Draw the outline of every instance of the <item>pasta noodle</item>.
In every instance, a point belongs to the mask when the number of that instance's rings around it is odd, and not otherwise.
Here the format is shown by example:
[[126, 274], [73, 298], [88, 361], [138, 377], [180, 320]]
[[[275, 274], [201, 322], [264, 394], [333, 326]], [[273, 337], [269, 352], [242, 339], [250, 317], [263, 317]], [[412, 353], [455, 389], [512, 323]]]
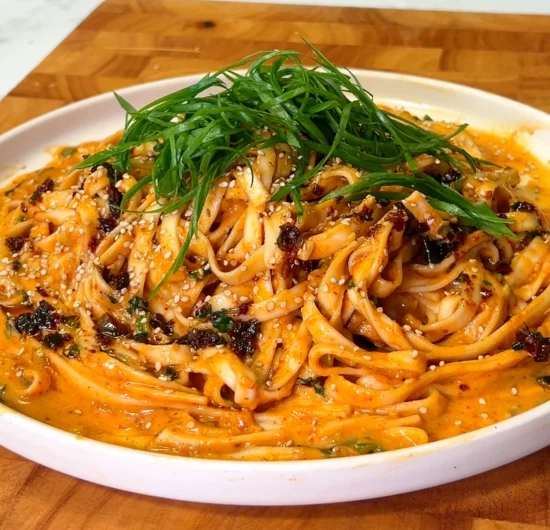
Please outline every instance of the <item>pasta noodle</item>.
[[[461, 174], [427, 150], [392, 171], [407, 178], [421, 170], [429, 179], [461, 183], [463, 196], [472, 204], [486, 204], [497, 221], [508, 220], [506, 236], [472, 225], [425, 193], [402, 184], [381, 185], [358, 196], [337, 196], [338, 192], [360, 186], [369, 173], [333, 155], [323, 162], [299, 191], [300, 207], [294, 194], [272, 201], [274, 193], [291, 180], [298, 156], [295, 147], [285, 142], [268, 143], [274, 133], [266, 128], [259, 133], [267, 145], [235, 161], [207, 187], [202, 210], [195, 218], [196, 201], [171, 202], [158, 193], [151, 178], [160, 140], [132, 146], [127, 172], [108, 162], [80, 168], [77, 164], [122, 142], [120, 133], [101, 141], [56, 149], [49, 165], [6, 184], [0, 196], [0, 345], [0, 398], [11, 407], [37, 419], [84, 436], [141, 449], [198, 457], [255, 460], [313, 459], [356, 455], [417, 445], [467, 432], [513, 416], [549, 399], [550, 238], [546, 218], [547, 191], [543, 186], [544, 169], [514, 139], [478, 132], [459, 132], [448, 144], [465, 150]], [[455, 127], [393, 110], [394, 115], [440, 135], [449, 134]], [[467, 154], [489, 161], [476, 171], [465, 164]], [[312, 168], [321, 157], [312, 148], [309, 163]], [[172, 266], [177, 256], [184, 256], [181, 266]]]
[[[521, 240], [500, 241], [480, 231], [466, 233], [450, 254], [436, 263], [422, 261], [421, 238], [438, 237], [453, 224], [450, 216], [434, 210], [419, 191], [409, 194], [399, 209], [370, 195], [357, 203], [309, 203], [309, 213], [299, 222], [292, 204], [267, 202], [266, 187], [289, 171], [277, 162], [288, 154], [288, 146], [273, 147], [254, 157], [259, 176], [251, 188], [247, 171], [236, 168], [213, 187], [185, 264], [147, 304], [145, 299], [164, 274], [185, 237], [188, 216], [183, 208], [169, 215], [123, 213], [111, 232], [102, 231], [113, 192], [107, 166], [69, 172], [76, 159], [118, 142], [118, 135], [99, 143], [82, 144], [67, 158], [58, 151], [47, 169], [20, 177], [3, 192], [1, 231], [5, 235], [0, 277], [3, 336], [2, 373], [3, 399], [13, 407], [55, 425], [110, 442], [185, 455], [242, 459], [296, 459], [351, 455], [424, 443], [490, 424], [548, 399], [536, 379], [547, 365], [537, 363], [523, 350], [506, 350], [523, 326], [544, 330], [550, 303], [550, 271], [547, 265], [548, 241], [544, 233], [523, 235]], [[46, 338], [17, 333], [15, 319], [40, 303], [50, 305], [63, 343], [51, 350]], [[357, 170], [336, 160], [318, 173], [313, 182], [327, 193], [357, 179]], [[132, 205], [136, 212], [155, 212], [160, 205], [147, 185]], [[500, 139], [480, 134], [475, 145], [489, 159], [500, 162], [492, 147]], [[281, 231], [299, 229], [299, 249], [281, 249]], [[47, 175], [55, 185], [32, 205], [27, 199]], [[124, 190], [141, 175], [124, 174], [114, 189]], [[534, 162], [524, 154], [514, 157], [519, 170]], [[13, 254], [7, 238], [23, 238], [23, 246]], [[144, 321], [148, 344], [137, 336], [138, 321]], [[435, 219], [424, 233], [412, 224]], [[242, 329], [232, 339], [230, 328], [237, 322]], [[509, 141], [506, 152], [518, 153], [519, 147]], [[494, 272], [507, 264], [508, 274]], [[213, 314], [228, 322], [216, 323]]]

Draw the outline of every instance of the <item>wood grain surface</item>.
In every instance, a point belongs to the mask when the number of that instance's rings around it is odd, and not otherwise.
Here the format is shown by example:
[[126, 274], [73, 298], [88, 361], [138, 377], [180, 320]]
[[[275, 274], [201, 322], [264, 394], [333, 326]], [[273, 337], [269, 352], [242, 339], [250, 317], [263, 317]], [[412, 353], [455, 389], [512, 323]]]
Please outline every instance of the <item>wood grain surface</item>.
[[[147, 81], [216, 69], [257, 50], [288, 47], [306, 50], [298, 35], [306, 36], [334, 61], [348, 66], [406, 72], [459, 82], [517, 99], [550, 112], [550, 17], [488, 15], [337, 8], [299, 7], [284, 5], [218, 3], [181, 0], [108, 0], [92, 14], [0, 103], [0, 131], [5, 131], [29, 119], [66, 104], [110, 90]], [[540, 530], [550, 528], [550, 448], [497, 470], [473, 478], [421, 492], [378, 500], [316, 507], [268, 508], [220, 507], [162, 500], [121, 492], [83, 482], [43, 468], [0, 448], [0, 530], [60, 530], [253, 529], [271, 530], [363, 528], [371, 530]]]

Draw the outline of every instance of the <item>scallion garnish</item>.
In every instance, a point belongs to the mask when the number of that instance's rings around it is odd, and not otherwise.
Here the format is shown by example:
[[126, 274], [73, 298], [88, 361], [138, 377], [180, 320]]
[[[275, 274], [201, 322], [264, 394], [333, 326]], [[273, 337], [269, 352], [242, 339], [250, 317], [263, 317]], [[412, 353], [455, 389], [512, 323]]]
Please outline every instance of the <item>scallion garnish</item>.
[[[127, 113], [124, 134], [119, 144], [84, 159], [76, 168], [86, 168], [112, 160], [116, 170], [129, 171], [131, 150], [147, 142], [158, 142], [152, 173], [127, 192], [121, 205], [123, 211], [129, 200], [140, 188], [151, 183], [157, 199], [162, 199], [161, 213], [168, 213], [193, 202], [193, 211], [186, 240], [166, 275], [151, 293], [152, 298], [172, 274], [183, 265], [192, 238], [198, 233], [198, 222], [208, 194], [215, 180], [238, 164], [252, 166], [246, 155], [253, 148], [260, 149], [284, 142], [293, 148], [295, 170], [291, 178], [272, 195], [275, 202], [291, 196], [299, 216], [303, 210], [299, 189], [332, 157], [339, 157], [347, 163], [375, 175], [380, 183], [391, 178], [405, 180], [408, 188], [419, 189], [434, 201], [439, 201], [438, 207], [494, 235], [511, 235], [505, 220], [499, 219], [486, 205], [474, 206], [458, 193], [420, 175], [416, 187], [412, 185], [412, 177], [387, 173], [406, 163], [417, 173], [414, 157], [421, 154], [429, 154], [447, 163], [450, 167], [461, 168], [464, 162], [474, 170], [483, 162], [448, 141], [467, 126], [463, 125], [446, 137], [439, 136], [401, 117], [381, 109], [373, 101], [372, 95], [362, 87], [350, 71], [337, 68], [308, 42], [316, 63], [313, 68], [303, 67], [301, 54], [294, 51], [272, 51], [255, 54], [230, 67], [205, 76], [197, 83], [156, 100], [138, 110], [117, 94], [117, 100]], [[313, 167], [307, 166], [311, 150], [321, 156]], [[245, 74], [234, 70], [249, 64]], [[363, 183], [356, 191], [362, 193], [368, 189]], [[263, 130], [269, 131], [269, 136], [258, 134]]]

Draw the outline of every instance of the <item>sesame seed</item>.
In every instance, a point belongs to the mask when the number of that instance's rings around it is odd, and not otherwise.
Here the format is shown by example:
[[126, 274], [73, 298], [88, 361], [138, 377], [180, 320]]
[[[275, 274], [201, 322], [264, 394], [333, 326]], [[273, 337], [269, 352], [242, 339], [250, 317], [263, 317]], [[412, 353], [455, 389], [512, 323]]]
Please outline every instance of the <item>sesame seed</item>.
[[484, 398], [479, 398], [479, 404], [484, 405], [486, 405], [487, 402], [486, 401]]
[[518, 389], [515, 387], [514, 386], [511, 390], [512, 395], [517, 396], [518, 394]]
[[488, 418], [488, 414], [486, 413], [482, 413], [479, 415], [483, 418], [481, 419], [487, 420]]
[[458, 426], [462, 424], [462, 420], [458, 420], [453, 423]]
[[150, 421], [146, 423], [145, 428], [147, 430], [149, 430], [151, 428], [152, 424]]
[[414, 358], [416, 358], [418, 356], [418, 352], [417, 350], [413, 350], [411, 353], [411, 357]]
[[412, 329], [410, 325], [404, 324], [406, 325], [401, 326], [403, 327], [403, 330], [407, 331], [411, 331]]
[[421, 407], [418, 409], [421, 414], [426, 414], [428, 411], [429, 410], [425, 407]]
[[267, 307], [268, 311], [272, 311], [274, 309], [275, 305], [273, 302], [269, 302], [267, 305]]

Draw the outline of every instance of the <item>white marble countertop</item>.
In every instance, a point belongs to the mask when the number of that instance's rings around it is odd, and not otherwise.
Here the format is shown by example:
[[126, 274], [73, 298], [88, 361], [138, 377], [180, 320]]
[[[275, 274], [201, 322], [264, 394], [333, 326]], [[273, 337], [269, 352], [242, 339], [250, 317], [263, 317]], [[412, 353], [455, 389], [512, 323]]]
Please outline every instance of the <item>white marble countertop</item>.
[[96, 7], [100, 4], [102, 0], [0, 0], [0, 100], [15, 86], [44, 58]]
[[[1, 13], [0, 19], [0, 100], [45, 57], [96, 7], [100, 4], [102, 0], [0, 0]], [[297, 4], [420, 9], [511, 13], [550, 14], [550, 0], [478, 0], [239, 0], [241, 1]], [[153, 2], [157, 0], [145, 0]]]

